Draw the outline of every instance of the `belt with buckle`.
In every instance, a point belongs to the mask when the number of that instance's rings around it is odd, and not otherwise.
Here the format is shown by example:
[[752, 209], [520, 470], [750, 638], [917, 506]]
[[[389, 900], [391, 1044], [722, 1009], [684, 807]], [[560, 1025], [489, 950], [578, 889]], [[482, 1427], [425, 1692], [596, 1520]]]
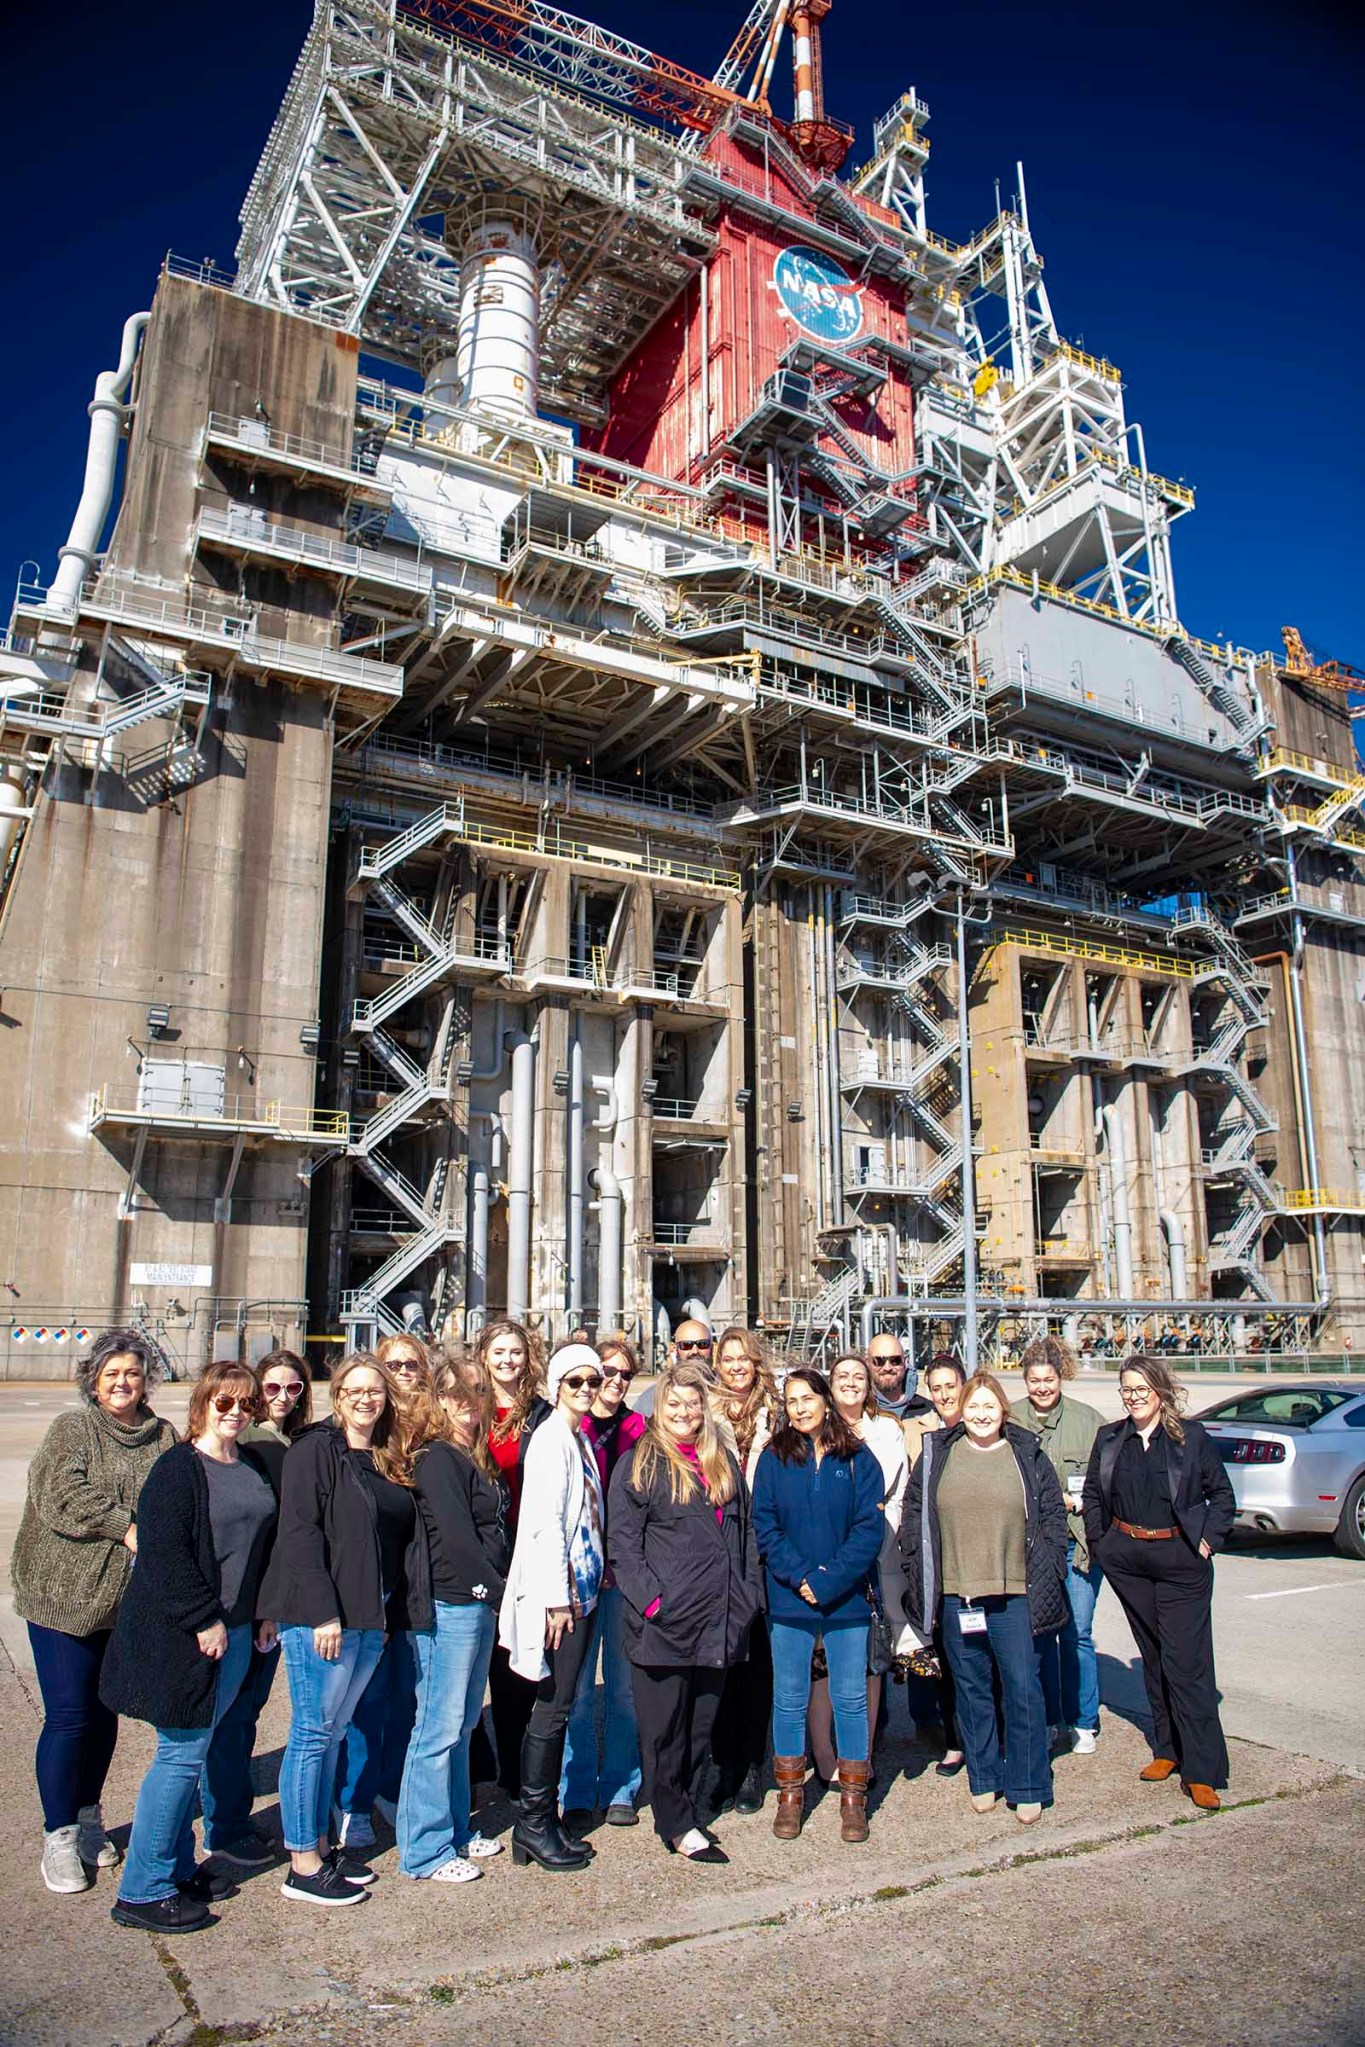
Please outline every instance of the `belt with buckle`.
[[1143, 1541], [1157, 1541], [1175, 1539], [1179, 1533], [1178, 1529], [1171, 1527], [1155, 1529], [1134, 1525], [1115, 1517], [1112, 1525], [1130, 1537]]

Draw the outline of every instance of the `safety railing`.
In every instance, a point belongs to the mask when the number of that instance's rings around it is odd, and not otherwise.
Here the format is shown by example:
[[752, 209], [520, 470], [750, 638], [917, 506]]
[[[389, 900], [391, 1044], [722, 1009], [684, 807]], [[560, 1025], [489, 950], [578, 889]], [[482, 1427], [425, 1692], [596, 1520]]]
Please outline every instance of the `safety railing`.
[[389, 488], [373, 474], [374, 457], [370, 450], [356, 456], [337, 444], [274, 428], [266, 420], [211, 411], [205, 427], [205, 445], [225, 446], [248, 456], [281, 458], [289, 466], [303, 467], [389, 494]]
[[434, 573], [428, 564], [379, 550], [362, 547], [293, 527], [207, 508], [201, 511], [195, 528], [195, 540], [206, 540], [234, 550], [264, 553], [304, 565], [333, 571], [354, 579], [375, 582], [421, 594], [431, 588]]

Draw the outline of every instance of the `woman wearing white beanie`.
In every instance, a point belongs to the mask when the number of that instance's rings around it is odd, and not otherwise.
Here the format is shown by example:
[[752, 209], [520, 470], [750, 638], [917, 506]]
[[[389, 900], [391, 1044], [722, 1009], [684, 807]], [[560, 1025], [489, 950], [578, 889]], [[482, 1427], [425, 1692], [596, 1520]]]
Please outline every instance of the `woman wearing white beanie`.
[[566, 1343], [553, 1352], [547, 1368], [547, 1393], [554, 1409], [528, 1441], [516, 1542], [500, 1616], [499, 1635], [514, 1671], [539, 1686], [522, 1748], [520, 1815], [512, 1835], [513, 1860], [559, 1870], [584, 1868], [594, 1851], [569, 1839], [560, 1826], [558, 1791], [567, 1722], [592, 1631], [587, 1622], [595, 1606], [604, 1573], [604, 1506], [597, 1462], [582, 1435], [582, 1423], [603, 1380], [597, 1351], [585, 1343]]

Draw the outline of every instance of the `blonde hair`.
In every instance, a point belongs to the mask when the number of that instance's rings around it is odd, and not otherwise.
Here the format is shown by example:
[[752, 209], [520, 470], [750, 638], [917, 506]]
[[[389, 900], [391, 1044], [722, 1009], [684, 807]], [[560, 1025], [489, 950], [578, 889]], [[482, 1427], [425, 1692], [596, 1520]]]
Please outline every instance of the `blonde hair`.
[[[409, 1332], [403, 1331], [385, 1336], [376, 1347], [375, 1356], [387, 1368], [394, 1357], [404, 1352], [416, 1353], [418, 1378], [417, 1391], [430, 1391], [432, 1380], [431, 1350], [424, 1340]], [[413, 1397], [404, 1390], [399, 1394], [402, 1399], [409, 1400]]]
[[1119, 1366], [1119, 1386], [1125, 1373], [1131, 1372], [1143, 1377], [1160, 1402], [1160, 1424], [1168, 1436], [1177, 1443], [1183, 1443], [1185, 1434], [1181, 1412], [1187, 1397], [1186, 1390], [1163, 1361], [1142, 1353], [1132, 1353]]
[[433, 1361], [434, 1394], [444, 1413], [444, 1401], [450, 1399], [474, 1409], [478, 1415], [478, 1424], [473, 1441], [466, 1451], [484, 1476], [501, 1484], [499, 1472], [490, 1450], [488, 1439], [494, 1416], [494, 1405], [491, 1386], [487, 1373], [473, 1356], [443, 1351]]
[[[710, 1390], [710, 1403], [714, 1412], [722, 1413], [733, 1428], [741, 1461], [746, 1460], [756, 1435], [760, 1416], [767, 1420], [770, 1430], [778, 1404], [777, 1389], [764, 1347], [756, 1333], [741, 1325], [731, 1325], [721, 1333], [714, 1350], [715, 1381]], [[749, 1392], [741, 1398], [731, 1395], [720, 1377], [720, 1362], [726, 1346], [738, 1344], [754, 1368], [754, 1380]]]
[[1002, 1430], [1010, 1419], [1010, 1402], [998, 1378], [990, 1370], [979, 1369], [964, 1383], [959, 1414], [975, 1392], [988, 1391], [1000, 1405]]
[[[331, 1394], [334, 1406], [339, 1390], [349, 1376], [362, 1367], [379, 1373], [385, 1389], [385, 1406], [377, 1421], [369, 1446], [379, 1475], [401, 1485], [409, 1485], [411, 1457], [408, 1448], [408, 1429], [404, 1419], [395, 1381], [390, 1371], [374, 1353], [359, 1351], [344, 1356], [331, 1378]], [[335, 1425], [344, 1426], [338, 1415]]]
[[[683, 1363], [670, 1366], [661, 1376], [656, 1387], [654, 1409], [646, 1432], [635, 1449], [631, 1470], [631, 1482], [639, 1491], [648, 1491], [654, 1483], [661, 1461], [669, 1473], [671, 1502], [675, 1503], [695, 1497], [701, 1485], [711, 1506], [720, 1506], [736, 1495], [737, 1485], [735, 1466], [717, 1428], [708, 1397], [710, 1389], [709, 1375], [698, 1365]], [[701, 1477], [662, 1426], [662, 1412], [671, 1391], [694, 1390], [701, 1396], [702, 1426], [695, 1446]]]

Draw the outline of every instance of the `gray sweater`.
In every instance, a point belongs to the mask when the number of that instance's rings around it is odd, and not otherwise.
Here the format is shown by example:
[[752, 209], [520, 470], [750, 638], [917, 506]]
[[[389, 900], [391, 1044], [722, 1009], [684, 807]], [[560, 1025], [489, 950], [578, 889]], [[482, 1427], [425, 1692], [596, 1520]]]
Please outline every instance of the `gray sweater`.
[[132, 1568], [133, 1556], [122, 1540], [133, 1519], [142, 1484], [157, 1458], [178, 1439], [171, 1424], [145, 1410], [131, 1426], [114, 1422], [96, 1406], [87, 1404], [56, 1417], [30, 1465], [26, 1502], [13, 1553], [11, 1571], [15, 1609], [20, 1618], [78, 1637], [112, 1627]]

